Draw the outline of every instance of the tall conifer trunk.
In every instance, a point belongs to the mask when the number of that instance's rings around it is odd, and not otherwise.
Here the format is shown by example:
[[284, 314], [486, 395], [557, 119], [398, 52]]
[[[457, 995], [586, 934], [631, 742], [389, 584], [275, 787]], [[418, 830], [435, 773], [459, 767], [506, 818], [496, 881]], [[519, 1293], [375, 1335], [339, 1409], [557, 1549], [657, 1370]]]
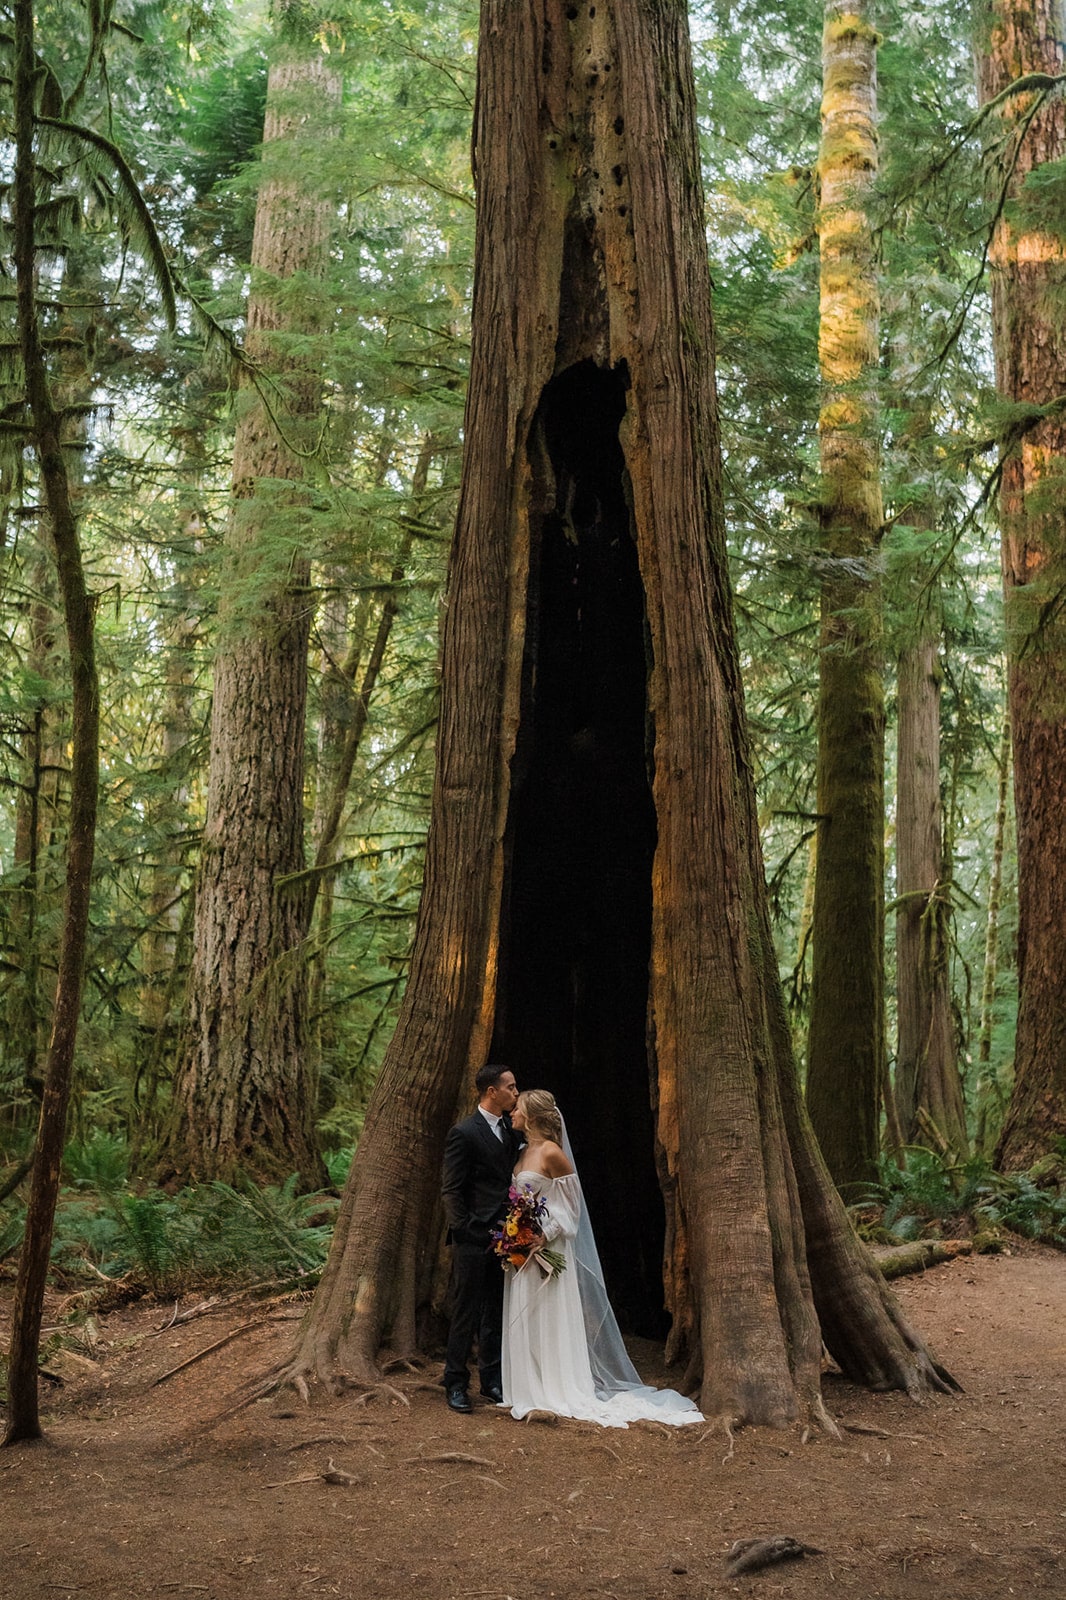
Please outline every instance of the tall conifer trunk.
[[[1009, 1170], [1028, 1167], [1066, 1134], [1066, 785], [1066, 540], [1062, 508], [1066, 490], [1066, 423], [1060, 410], [1029, 430], [1004, 465], [1000, 497], [1008, 643], [1008, 692], [1011, 717], [1018, 860], [1018, 952], [1019, 1000], [1013, 1092], [996, 1159]], [[1060, 302], [1066, 279], [1066, 227], [1052, 235], [1019, 219], [1009, 209], [996, 225], [990, 257], [996, 385], [1004, 399], [1040, 407], [1061, 396], [1066, 372], [1066, 328]], [[1066, 66], [1065, 24], [1060, 0], [995, 0], [979, 25], [977, 56], [980, 97], [986, 103], [1026, 73], [1061, 74]], [[1066, 105], [1060, 92], [1037, 109], [1032, 94], [1013, 96], [1000, 111], [1004, 128], [1015, 130], [1000, 160], [1011, 201], [1019, 199], [1029, 174], [1045, 163], [1066, 159]]]
[[[340, 96], [340, 75], [316, 44], [279, 49], [269, 75], [264, 140], [266, 170], [257, 201], [246, 346], [269, 380], [263, 389], [243, 377], [233, 464], [233, 505], [226, 543], [220, 603], [220, 643], [215, 666], [208, 803], [196, 905], [193, 954], [165, 1165], [186, 1178], [231, 1178], [237, 1170], [278, 1177], [297, 1170], [310, 1182], [323, 1175], [313, 1136], [313, 1085], [306, 1034], [306, 966], [298, 951], [304, 932], [300, 891], [279, 890], [277, 882], [304, 867], [303, 823], [304, 737], [311, 599], [307, 492], [300, 489], [321, 403], [316, 361], [300, 353], [299, 335], [313, 332], [317, 322], [314, 288], [294, 294], [292, 280], [320, 278], [326, 266], [333, 211], [290, 173], [301, 147], [307, 152], [327, 128]], [[279, 173], [272, 159], [280, 148], [288, 170]]]
[[1003, 723], [998, 756], [997, 802], [994, 825], [993, 848], [987, 905], [985, 943], [979, 1022], [977, 1060], [978, 1065], [975, 1146], [976, 1154], [988, 1156], [990, 1142], [989, 1117], [993, 1101], [1000, 1098], [998, 1081], [991, 1064], [997, 981], [999, 966], [999, 930], [1003, 885], [1003, 862], [1007, 828], [1010, 769], [1010, 728], [1009, 709]]
[[940, 790], [940, 674], [936, 638], [928, 634], [900, 654], [898, 678], [897, 810], [896, 821], [896, 941], [898, 1040], [895, 1094], [902, 1131], [907, 1142], [923, 1143], [933, 1127], [956, 1152], [965, 1153], [968, 1147], [962, 1087], [957, 1066], [948, 969], [948, 904], [946, 899]]
[[820, 418], [822, 532], [827, 574], [823, 581], [818, 721], [817, 808], [820, 819], [813, 927], [813, 966], [806, 1098], [816, 1133], [833, 1178], [842, 1189], [875, 1177], [880, 1103], [885, 1065], [883, 971], [884, 861], [884, 687], [878, 547], [882, 522], [876, 385], [878, 356], [879, 296], [870, 212], [878, 164], [876, 64], [877, 41], [864, 0], [853, 5], [827, 0], [823, 41], [822, 135], [819, 153], [820, 326], [819, 351], [823, 390]]
[[[287, 1377], [372, 1379], [381, 1342], [411, 1351], [437, 1258], [436, 1195], [445, 1133], [492, 1044], [562, 1096], [583, 1175], [614, 1174], [610, 1208], [589, 1203], [616, 1289], [632, 1289], [614, 1246], [622, 1234], [640, 1273], [663, 1239], [672, 1354], [685, 1358], [710, 1416], [778, 1424], [801, 1412], [822, 1416], [819, 1373], [822, 1336], [852, 1378], [918, 1390], [947, 1381], [909, 1331], [853, 1232], [820, 1158], [797, 1089], [764, 889], [722, 527], [710, 300], [692, 77], [684, 0], [484, 1], [474, 135], [478, 207], [472, 358], [461, 494], [444, 620], [438, 756], [425, 879], [409, 983], [340, 1209], [331, 1255]], [[563, 1041], [553, 1058], [522, 1055], [528, 1033]], [[622, 1125], [643, 1101], [642, 1143]], [[644, 1184], [654, 1153], [663, 1190]]]

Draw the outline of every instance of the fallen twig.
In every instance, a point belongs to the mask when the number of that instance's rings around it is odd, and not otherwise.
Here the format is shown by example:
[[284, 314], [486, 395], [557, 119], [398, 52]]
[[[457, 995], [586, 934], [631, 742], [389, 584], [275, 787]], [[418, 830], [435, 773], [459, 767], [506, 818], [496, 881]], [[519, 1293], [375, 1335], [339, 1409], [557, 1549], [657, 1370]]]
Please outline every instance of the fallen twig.
[[422, 1455], [405, 1458], [404, 1464], [465, 1464], [483, 1467], [493, 1470], [497, 1470], [496, 1463], [488, 1459], [461, 1452], [443, 1452], [432, 1455]]
[[333, 1443], [339, 1443], [347, 1445], [349, 1441], [346, 1436], [330, 1435], [318, 1436], [313, 1438], [295, 1443], [287, 1447], [285, 1453], [292, 1453], [318, 1445]]
[[292, 1313], [275, 1313], [269, 1316], [254, 1319], [241, 1325], [224, 1336], [167, 1371], [154, 1380], [148, 1387], [152, 1388], [159, 1386], [174, 1376], [240, 1337], [244, 1334], [257, 1328], [278, 1320], [294, 1320]]

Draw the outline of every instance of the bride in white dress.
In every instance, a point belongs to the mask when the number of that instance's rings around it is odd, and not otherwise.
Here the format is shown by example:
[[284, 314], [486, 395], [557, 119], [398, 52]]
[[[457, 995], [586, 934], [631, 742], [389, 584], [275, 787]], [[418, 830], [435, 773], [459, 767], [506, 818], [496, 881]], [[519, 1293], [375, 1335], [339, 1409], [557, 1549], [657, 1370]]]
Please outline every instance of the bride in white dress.
[[535, 1409], [621, 1428], [637, 1420], [653, 1420], [677, 1426], [704, 1421], [693, 1402], [670, 1390], [659, 1391], [642, 1383], [627, 1354], [604, 1288], [600, 1265], [578, 1178], [567, 1149], [561, 1115], [550, 1092], [533, 1089], [519, 1096], [511, 1127], [527, 1140], [514, 1173], [515, 1185], [528, 1186], [547, 1203], [547, 1216], [542, 1225], [546, 1243], [563, 1256], [566, 1270], [548, 1278], [532, 1260], [505, 1276], [502, 1367], [504, 1403], [519, 1420]]

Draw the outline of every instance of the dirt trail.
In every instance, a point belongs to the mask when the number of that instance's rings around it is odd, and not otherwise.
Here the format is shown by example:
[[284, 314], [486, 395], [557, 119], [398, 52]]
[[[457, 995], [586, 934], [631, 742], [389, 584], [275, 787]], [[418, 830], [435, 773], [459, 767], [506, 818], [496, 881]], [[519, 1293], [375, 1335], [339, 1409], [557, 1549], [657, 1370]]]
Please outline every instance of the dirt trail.
[[[55, 1600], [63, 1594], [107, 1600], [170, 1596], [223, 1600], [301, 1600], [305, 1595], [387, 1600], [696, 1600], [726, 1594], [853, 1600], [1066, 1600], [1066, 1256], [1029, 1248], [1009, 1257], [962, 1259], [896, 1285], [910, 1315], [965, 1386], [965, 1395], [916, 1407], [899, 1395], [870, 1395], [830, 1376], [825, 1383], [830, 1410], [851, 1429], [844, 1443], [752, 1429], [729, 1441], [699, 1428], [602, 1430], [583, 1424], [518, 1424], [486, 1405], [464, 1418], [447, 1412], [433, 1372], [390, 1377], [403, 1399], [383, 1392], [360, 1404], [354, 1395], [304, 1408], [288, 1396], [262, 1401], [208, 1430], [235, 1385], [285, 1351], [293, 1323], [269, 1321], [153, 1389], [153, 1379], [263, 1311], [249, 1305], [158, 1332], [169, 1308], [141, 1304], [98, 1319], [100, 1367], [48, 1395], [48, 1444], [0, 1453], [0, 1600]], [[787, 1533], [825, 1553], [730, 1582], [722, 1558], [734, 1539]], [[633, 1352], [649, 1380], [662, 1381], [654, 1346]], [[331, 1462], [355, 1481], [331, 1485], [318, 1476]]]

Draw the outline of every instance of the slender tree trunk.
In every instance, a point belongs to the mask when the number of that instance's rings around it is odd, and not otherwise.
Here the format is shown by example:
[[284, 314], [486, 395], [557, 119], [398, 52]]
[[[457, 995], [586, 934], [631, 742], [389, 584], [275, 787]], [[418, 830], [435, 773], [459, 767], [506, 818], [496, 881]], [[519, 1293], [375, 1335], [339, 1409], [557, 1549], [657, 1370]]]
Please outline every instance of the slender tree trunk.
[[[20, 880], [11, 898], [10, 920], [12, 953], [22, 972], [9, 1000], [8, 1021], [13, 1046], [21, 1058], [23, 1083], [37, 1097], [41, 1089], [40, 1058], [51, 995], [42, 994], [42, 965], [55, 961], [55, 951], [43, 948], [41, 922], [56, 886], [49, 870], [51, 845], [64, 799], [60, 778], [64, 762], [58, 713], [49, 688], [37, 699], [21, 742], [20, 785], [16, 797], [13, 863]], [[42, 548], [30, 566], [29, 666], [38, 683], [53, 686], [59, 683], [64, 669], [57, 652], [55, 603], [57, 599], [54, 562]]]
[[950, 1002], [948, 920], [950, 910], [945, 892], [940, 790], [940, 675], [936, 639], [928, 635], [901, 653], [898, 674], [896, 865], [897, 892], [896, 939], [898, 1038], [895, 1096], [906, 1142], [921, 1142], [921, 1124], [927, 1117], [952, 1149], [963, 1155], [968, 1149], [962, 1086], [958, 1070]]
[[878, 165], [876, 65], [878, 43], [864, 3], [850, 6], [827, 0], [823, 43], [822, 133], [819, 154], [820, 319], [822, 524], [827, 574], [823, 582], [818, 724], [817, 809], [821, 818], [814, 911], [812, 991], [806, 1098], [814, 1127], [834, 1180], [843, 1190], [876, 1176], [879, 1112], [885, 1069], [883, 967], [884, 869], [884, 688], [878, 545], [882, 521], [876, 383], [878, 356], [879, 296], [870, 211]]
[[[180, 974], [187, 954], [191, 925], [187, 889], [187, 850], [183, 837], [191, 794], [188, 767], [188, 747], [193, 734], [194, 654], [201, 625], [192, 603], [187, 574], [177, 576], [171, 592], [176, 610], [168, 629], [160, 759], [160, 788], [149, 815], [153, 838], [147, 913], [148, 923], [142, 944], [140, 1018], [144, 1041], [133, 1089], [130, 1167], [136, 1171], [146, 1140], [157, 1132], [154, 1116], [164, 1060], [173, 1056], [176, 1012], [180, 1009], [183, 981]], [[201, 530], [200, 513], [190, 509], [184, 519], [183, 538], [196, 546]]]
[[990, 1106], [999, 1086], [991, 1068], [991, 1056], [999, 951], [999, 921], [1002, 895], [1003, 863], [1008, 813], [1010, 766], [1010, 715], [1004, 718], [999, 750], [997, 801], [994, 828], [993, 853], [989, 886], [978, 1039], [977, 1123], [975, 1135], [975, 1149], [979, 1155], [987, 1155], [989, 1148], [988, 1122]]
[[247, 329], [247, 352], [271, 375], [269, 388], [242, 381], [233, 468], [234, 502], [226, 544], [220, 608], [221, 641], [215, 665], [208, 804], [197, 896], [193, 955], [164, 1166], [187, 1178], [232, 1178], [238, 1171], [278, 1177], [297, 1170], [310, 1183], [324, 1176], [313, 1133], [314, 1089], [307, 1045], [303, 902], [300, 888], [279, 888], [279, 879], [297, 879], [303, 868], [304, 731], [311, 610], [308, 496], [300, 487], [321, 406], [316, 360], [292, 351], [292, 337], [312, 333], [317, 321], [314, 289], [297, 296], [284, 284], [298, 274], [309, 283], [325, 271], [333, 213], [328, 203], [307, 195], [305, 185], [273, 168], [278, 150], [291, 172], [296, 150], [323, 136], [340, 96], [340, 73], [316, 47], [280, 50], [270, 70], [264, 140], [266, 172], [258, 196]]
[[[52, 547], [54, 542], [46, 508], [29, 565], [29, 668], [41, 688], [22, 742], [22, 779], [16, 802], [14, 862], [24, 876], [12, 899], [11, 920], [14, 955], [22, 970], [22, 981], [15, 990], [10, 1018], [12, 1035], [21, 1045], [24, 1083], [38, 1099], [42, 1088], [40, 1060], [49, 1035], [57, 957], [53, 916], [62, 895], [62, 850], [65, 846], [69, 727], [57, 688], [66, 676], [66, 660], [58, 642], [62, 608]], [[66, 408], [85, 404], [92, 394], [92, 376], [74, 317], [64, 314], [60, 329], [70, 343], [59, 352], [51, 390], [64, 445], [76, 447], [66, 454], [69, 495], [77, 517], [87, 430], [84, 413], [66, 414]], [[84, 274], [69, 256], [61, 273], [63, 296], [84, 286]]]
[[[324, 782], [317, 796], [313, 829], [314, 867], [306, 892], [305, 926], [309, 932], [318, 909], [318, 952], [311, 968], [309, 988], [310, 1012], [318, 1025], [325, 975], [325, 957], [332, 921], [334, 875], [331, 870], [342, 834], [342, 823], [355, 765], [366, 729], [372, 699], [383, 667], [394, 624], [399, 611], [412, 540], [411, 526], [421, 513], [436, 442], [428, 433], [421, 443], [412, 480], [409, 518], [390, 575], [365, 666], [361, 659], [368, 615], [364, 612], [359, 632], [339, 677], [346, 703], [331, 748], [331, 758], [323, 769]], [[358, 675], [360, 686], [352, 691]]]
[[[1062, 529], [1062, 505], [1066, 482], [1066, 423], [1060, 410], [1028, 430], [1004, 464], [1000, 498], [1008, 644], [1008, 689], [1012, 731], [1018, 862], [1018, 946], [1019, 1008], [1014, 1063], [1014, 1089], [997, 1150], [997, 1162], [1011, 1170], [1029, 1167], [1066, 1133], [1066, 834], [1062, 821], [1066, 805], [1066, 552]], [[1000, 112], [1002, 130], [1010, 136], [998, 163], [1010, 204], [996, 225], [991, 252], [993, 339], [998, 392], [1007, 400], [1040, 407], [1061, 396], [1066, 365], [1066, 326], [1058, 302], [1066, 277], [1066, 245], [1061, 231], [1051, 236], [1015, 211], [1030, 173], [1045, 164], [1066, 159], [1066, 105], [1060, 92], [1042, 104], [1030, 94], [1009, 98]], [[985, 12], [977, 48], [980, 98], [987, 103], [1025, 73], [1061, 74], [1066, 68], [1066, 26], [1059, 0], [995, 0]]]
[[[442, 642], [442, 704], [426, 875], [408, 987], [341, 1205], [329, 1261], [287, 1376], [295, 1382], [372, 1377], [382, 1340], [410, 1341], [437, 1249], [436, 1192], [445, 1132], [490, 1047], [529, 1071], [546, 1029], [568, 1044], [537, 1067], [582, 1128], [581, 1169], [614, 1171], [613, 1210], [601, 1214], [600, 1241], [622, 1232], [640, 1259], [654, 1221], [627, 1154], [649, 1162], [655, 1140], [665, 1193], [666, 1287], [672, 1350], [702, 1382], [702, 1407], [715, 1418], [779, 1423], [800, 1412], [823, 1416], [818, 1376], [823, 1333], [848, 1374], [914, 1390], [948, 1381], [904, 1327], [828, 1178], [799, 1097], [770, 930], [732, 619], [722, 522], [704, 213], [685, 10], [681, 0], [608, 0], [578, 9], [556, 0], [485, 0], [474, 133], [478, 204], [472, 359], [462, 483]], [[617, 1106], [638, 1108], [643, 1093], [646, 1148], [635, 1146]], [[649, 1071], [658, 1120], [647, 1118]]]
[[15, 0], [15, 164], [13, 206], [19, 338], [32, 434], [54, 545], [68, 643], [72, 700], [72, 754], [66, 891], [56, 996], [32, 1178], [12, 1316], [12, 1335], [8, 1363], [8, 1421], [5, 1445], [40, 1436], [37, 1384], [37, 1360], [43, 1301], [52, 1235], [82, 989], [97, 811], [99, 719], [92, 601], [87, 591], [62, 439], [62, 416], [56, 409], [47, 375], [35, 300], [35, 207], [37, 199], [37, 170], [34, 146], [34, 99], [37, 81], [32, 0]]

